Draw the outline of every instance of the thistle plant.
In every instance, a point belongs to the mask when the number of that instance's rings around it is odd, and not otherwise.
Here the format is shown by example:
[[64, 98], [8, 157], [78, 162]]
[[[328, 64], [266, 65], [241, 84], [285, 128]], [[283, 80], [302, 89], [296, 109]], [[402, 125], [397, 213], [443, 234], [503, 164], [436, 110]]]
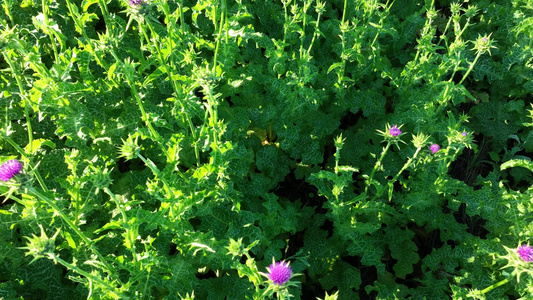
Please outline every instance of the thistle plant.
[[284, 261], [276, 262], [273, 257], [272, 263], [267, 269], [268, 273], [259, 273], [263, 276], [267, 277], [268, 281], [268, 285], [263, 295], [263, 296], [267, 296], [271, 297], [275, 293], [278, 300], [287, 299], [292, 297], [289, 290], [290, 287], [298, 286], [298, 284], [294, 282], [290, 281], [294, 276], [301, 275], [299, 274], [293, 274], [292, 268], [291, 268], [289, 263]]
[[3, 48], [0, 81], [0, 195], [0, 299], [37, 299], [46, 295], [61, 299], [285, 299], [289, 298], [366, 299], [526, 298], [533, 293], [531, 236], [533, 148], [532, 112], [526, 110], [533, 90], [531, 64], [531, 7], [520, 1], [495, 1], [483, 6], [472, 1], [347, 1], [299, 0], [265, 1], [237, 0], [168, 1], [134, 0], [112, 1], [21, 1], [5, 0], [0, 8], [0, 42]]
[[501, 257], [507, 260], [507, 265], [502, 268], [503, 269], [513, 268], [510, 274], [507, 274], [507, 277], [500, 281], [480, 291], [478, 290], [474, 290], [469, 293], [469, 296], [473, 297], [476, 299], [482, 299], [482, 296], [487, 293], [511, 281], [512, 277], [516, 277], [517, 282], [520, 283], [520, 278], [523, 273], [529, 274], [530, 277], [533, 277], [533, 270], [531, 269], [531, 265], [533, 261], [533, 248], [528, 245], [522, 245], [515, 249], [508, 248], [504, 246], [505, 250], [507, 251], [507, 255]]
[[386, 127], [384, 132], [379, 130], [377, 130], [382, 137], [384, 138], [382, 142], [386, 143], [386, 146], [382, 150], [381, 154], [374, 167], [370, 175], [366, 176], [366, 180], [365, 195], [367, 194], [368, 188], [372, 185], [377, 186], [373, 179], [374, 176], [377, 170], [382, 167], [382, 162], [389, 149], [391, 145], [395, 145], [399, 149], [398, 143], [406, 143], [400, 138], [407, 133], [402, 132], [400, 128], [404, 125], [403, 124], [398, 127], [396, 124], [391, 127], [387, 122]]

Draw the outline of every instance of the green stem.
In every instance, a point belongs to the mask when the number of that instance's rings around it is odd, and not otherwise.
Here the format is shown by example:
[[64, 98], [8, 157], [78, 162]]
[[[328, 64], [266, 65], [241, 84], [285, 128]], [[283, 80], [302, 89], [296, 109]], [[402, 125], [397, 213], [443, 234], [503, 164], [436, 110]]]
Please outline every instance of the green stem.
[[[15, 65], [7, 53], [4, 53], [4, 57], [10, 66], [12, 70], [18, 86], [21, 97], [25, 102], [24, 109], [25, 116], [27, 124], [28, 132], [28, 138], [29, 152], [32, 153], [33, 151], [33, 141], [32, 128], [30, 119], [29, 114], [29, 109], [30, 103], [25, 94], [23, 89], [21, 80], [17, 74], [19, 74], [17, 70]], [[23, 156], [29, 159], [30, 157], [26, 152], [15, 143], [12, 139], [8, 137], [6, 133], [1, 132], [2, 137], [9, 143]], [[35, 172], [38, 181], [40, 185], [43, 190], [48, 191], [48, 189], [42, 178], [38, 172]]]
[[[48, 20], [49, 7], [47, 4], [48, 1], [46, 0], [42, 0], [42, 7], [43, 11], [44, 21], [45, 26], [48, 26], [48, 24], [49, 18]], [[52, 33], [50, 36], [51, 44], [53, 49], [55, 62], [58, 63], [59, 63], [57, 47], [54, 39], [54, 35]]]
[[[187, 112], [186, 114], [186, 108], [181, 99], [183, 94], [180, 90], [175, 80], [173, 80], [174, 77], [172, 71], [175, 67], [170, 68], [166, 67], [164, 68], [171, 83], [175, 94], [183, 110], [192, 135], [192, 140], [195, 141], [194, 145], [195, 155], [197, 161], [197, 165], [200, 165], [200, 157], [198, 145], [196, 142], [198, 140], [198, 136], [197, 134], [191, 118]], [[167, 66], [167, 62], [163, 58], [163, 56], [158, 43], [155, 43], [156, 50], [157, 54], [157, 58], [162, 66]], [[147, 32], [139, 21], [139, 27], [147, 43], [150, 43]], [[159, 135], [151, 128], [151, 124], [147, 121], [147, 125], [152, 133], [153, 134], [155, 133], [160, 140]], [[146, 23], [150, 30], [152, 34], [156, 34], [155, 33], [150, 23], [147, 21]], [[135, 93], [138, 104], [140, 100], [137, 93]], [[145, 115], [144, 109], [140, 105], [143, 116]], [[170, 58], [170, 65], [174, 66], [173, 60]], [[168, 156], [167, 150], [163, 149], [164, 153]], [[170, 44], [172, 48], [172, 42], [173, 41], [169, 40]], [[165, 145], [162, 141], [160, 145]], [[170, 57], [172, 58], [172, 54]], [[146, 120], [148, 120], [147, 116]]]
[[338, 74], [338, 82], [339, 88], [342, 88], [342, 83], [344, 76], [346, 62], [343, 56], [344, 56], [345, 46], [345, 29], [344, 31], [346, 12], [347, 4], [347, 0], [344, 1], [343, 14], [341, 24], [342, 37], [341, 40], [342, 48], [341, 53], [341, 57], [342, 65], [340, 70]]
[[125, 224], [127, 224], [128, 219], [124, 210], [120, 203], [116, 197], [116, 196], [109, 188], [105, 187], [104, 190], [105, 193], [109, 195], [112, 200], [114, 201], [117, 206], [117, 208], [120, 212], [122, 216], [123, 222]]
[[[32, 187], [27, 187], [28, 194], [29, 194], [43, 201], [47, 204], [53, 209], [55, 214], [59, 215], [63, 220], [83, 241], [92, 252], [96, 254], [100, 261], [106, 268], [110, 274], [115, 275], [114, 268], [107, 263], [104, 257], [94, 246], [93, 242], [72, 222], [67, 215], [65, 215], [52, 199], [38, 191]], [[117, 278], [116, 278], [119, 282], [121, 281]]]
[[[129, 78], [129, 76], [126, 76], [129, 85], [133, 95], [138, 105], [142, 115], [142, 119], [146, 124], [152, 136], [156, 141], [160, 142], [163, 140], [162, 139], [155, 129], [154, 129], [146, 112], [143, 105], [142, 101], [139, 96], [135, 83], [133, 80], [133, 78]], [[166, 148], [162, 147], [164, 151], [166, 155]]]
[[143, 155], [139, 154], [138, 153], [138, 157], [144, 162], [146, 166], [148, 166], [157, 178], [162, 182], [165, 187], [167, 195], [170, 195], [171, 190], [168, 184], [161, 174], [160, 172], [152, 161], [144, 157]]
[[[303, 16], [302, 29], [302, 35], [300, 38], [300, 42], [299, 57], [301, 60], [303, 56], [305, 35], [305, 28], [307, 24], [307, 20], [306, 16], [307, 16], [306, 12], [310, 4], [310, 0], [305, 0], [307, 1], [304, 1], [302, 12]], [[300, 72], [301, 74], [301, 69]]]
[[69, 263], [62, 259], [54, 253], [48, 253], [49, 258], [55, 262], [58, 262], [65, 267], [91, 280], [98, 283], [103, 286], [110, 292], [119, 297], [117, 298], [124, 299], [128, 299], [130, 298], [123, 295], [119, 292], [115, 291], [116, 289], [111, 286], [107, 283], [106, 282], [90, 273], [85, 271], [78, 267], [74, 265]]
[[115, 24], [111, 24], [110, 18], [109, 17], [109, 13], [106, 1], [100, 0], [98, 2], [98, 3], [101, 9], [103, 17], [104, 17], [104, 22], [106, 25], [106, 35], [107, 37], [111, 37], [109, 33], [109, 28], [113, 28]]
[[77, 31], [80, 32], [85, 40], [85, 42], [84, 46], [88, 48], [89, 52], [93, 55], [98, 65], [99, 65], [106, 70], [110, 69], [104, 64], [96, 54], [95, 50], [91, 42], [89, 41], [91, 41], [87, 35], [84, 27], [81, 21], [82, 17], [77, 13], [77, 8], [69, 1], [71, 0], [66, 0], [67, 5], [70, 17], [72, 18], [75, 24]]
[[25, 103], [24, 108], [24, 113], [25, 115], [28, 134], [28, 140], [29, 150], [31, 154], [33, 151], [32, 147], [33, 145], [33, 139], [32, 128], [29, 113], [29, 106], [31, 105], [25, 94], [22, 83], [18, 75], [19, 73], [15, 65], [12, 61], [8, 54], [4, 53], [4, 56], [6, 60], [10, 66], [17, 83], [19, 91], [21, 97]]
[[216, 70], [218, 53], [219, 52], [219, 48], [222, 37], [222, 30], [224, 26], [223, 26], [226, 21], [225, 18], [226, 5], [226, 1], [222, 0], [220, 16], [220, 22], [216, 44], [215, 49], [212, 72], [215, 74]]
[[[5, 133], [2, 131], [0, 131], [0, 134], [4, 140], [5, 140], [12, 146], [13, 146], [20, 155], [23, 156], [29, 160], [32, 157], [25, 152], [22, 148]], [[44, 191], [47, 192], [49, 191], [44, 181], [37, 170], [33, 171], [36, 177], [39, 184]], [[33, 167], [30, 162], [30, 168], [34, 169], [34, 167]]]
[[307, 54], [309, 55], [315, 40], [317, 35], [318, 35], [319, 30], [319, 26], [321, 15], [321, 13], [318, 13], [316, 25], [315, 23], [315, 31], [313, 35], [312, 39], [309, 46], [307, 50]]
[[509, 280], [510, 279], [506, 278], [501, 281], [488, 287], [481, 291], [482, 294], [484, 294], [492, 290], [509, 282]]
[[392, 186], [398, 179], [402, 172], [408, 168], [416, 158], [421, 148], [417, 148], [413, 156], [414, 157], [409, 158], [402, 168], [389, 183], [389, 203], [391, 200], [392, 190]]
[[11, 4], [12, 6], [12, 2], [10, 0], [6, 0], [2, 5], [4, 8], [6, 14], [9, 18], [11, 23], [11, 26], [15, 26], [15, 23], [12, 15], [10, 9]]
[[376, 163], [370, 175], [366, 181], [366, 184], [364, 194], [366, 195], [370, 184], [376, 172], [381, 165], [381, 163], [387, 152], [390, 147], [391, 143], [389, 142], [387, 142], [387, 144], [385, 148], [383, 150], [381, 155], [379, 159]]
[[[374, 50], [373, 44], [376, 42], [378, 38], [380, 33], [380, 29], [384, 28], [383, 27], [383, 20], [384, 20], [387, 18], [381, 15], [379, 23], [379, 27], [373, 40], [370, 46], [370, 49]], [[389, 5], [389, 1], [391, 0], [387, 0], [387, 1], [384, 6], [385, 8], [385, 10], [389, 10], [392, 5], [393, 5], [394, 1]]]
[[482, 54], [481, 50], [480, 52], [479, 50], [474, 60], [470, 65], [469, 69], [467, 71], [464, 75], [460, 82], [459, 81], [458, 85], [461, 85], [465, 79], [466, 79], [469, 74], [473, 69], [479, 58]]

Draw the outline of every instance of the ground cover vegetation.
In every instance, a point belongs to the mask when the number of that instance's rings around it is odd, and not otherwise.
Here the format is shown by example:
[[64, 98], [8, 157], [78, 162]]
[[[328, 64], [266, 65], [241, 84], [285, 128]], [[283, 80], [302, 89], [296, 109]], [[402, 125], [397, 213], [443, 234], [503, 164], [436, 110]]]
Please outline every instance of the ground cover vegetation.
[[533, 293], [533, 199], [532, 179], [533, 0], [486, 1], [392, 0], [275, 0], [2, 0], [0, 12], [0, 164], [0, 299], [386, 299], [529, 299]]

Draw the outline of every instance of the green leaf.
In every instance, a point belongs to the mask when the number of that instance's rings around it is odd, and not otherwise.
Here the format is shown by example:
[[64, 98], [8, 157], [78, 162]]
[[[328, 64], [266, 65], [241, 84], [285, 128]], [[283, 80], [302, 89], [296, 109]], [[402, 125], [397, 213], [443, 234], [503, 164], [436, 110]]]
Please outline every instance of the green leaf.
[[515, 166], [526, 168], [530, 170], [531, 171], [533, 171], [533, 162], [529, 161], [531, 160], [521, 159], [511, 159], [511, 160], [504, 162], [500, 167], [501, 170], [504, 170], [508, 168], [517, 167]]
[[33, 140], [31, 144], [28, 144], [25, 148], [26, 152], [31, 155], [36, 155], [34, 154], [38, 153], [42, 146], [46, 146], [52, 149], [55, 149], [56, 145], [56, 144], [48, 140], [42, 139], [35, 139], [37, 140]]
[[389, 245], [392, 257], [398, 261], [394, 266], [395, 275], [401, 278], [405, 278], [409, 274], [413, 273], [413, 265], [419, 261], [420, 259], [417, 253], [418, 247], [411, 241], [414, 236], [414, 232], [407, 230], [403, 230], [395, 226], [386, 228], [386, 233], [385, 237]]

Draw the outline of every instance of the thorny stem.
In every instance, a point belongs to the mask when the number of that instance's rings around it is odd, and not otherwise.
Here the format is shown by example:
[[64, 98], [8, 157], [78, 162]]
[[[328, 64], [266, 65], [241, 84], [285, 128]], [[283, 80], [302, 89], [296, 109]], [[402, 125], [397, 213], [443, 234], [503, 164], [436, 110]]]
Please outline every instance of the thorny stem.
[[144, 162], [146, 166], [148, 166], [151, 170], [158, 178], [162, 182], [165, 187], [166, 191], [165, 191], [169, 196], [171, 191], [171, 190], [168, 184], [159, 171], [155, 165], [152, 161], [146, 158], [141, 154], [138, 154], [138, 157]]
[[[134, 96], [139, 107], [142, 115], [142, 119], [146, 124], [150, 131], [152, 135], [157, 141], [161, 141], [162, 140], [158, 133], [157, 132], [153, 127], [145, 110], [141, 100], [138, 94], [137, 87], [136, 89], [135, 83], [132, 78], [129, 78], [129, 76], [126, 76], [133, 95]], [[167, 150], [163, 147], [163, 152]]]
[[489, 292], [496, 288], [501, 286], [509, 282], [509, 278], [506, 278], [480, 291], [475, 291], [468, 295], [477, 298], [476, 296], [480, 296]]
[[458, 85], [461, 85], [465, 79], [466, 79], [469, 74], [473, 69], [479, 58], [482, 54], [482, 51], [478, 51], [478, 52], [474, 60], [470, 65], [469, 69], [467, 71], [464, 75], [460, 82], [459, 81]]
[[[170, 63], [172, 68], [165, 67], [164, 68], [171, 83], [178, 102], [179, 102], [181, 107], [185, 109], [185, 105], [183, 104], [181, 99], [183, 94], [178, 88], [176, 80], [171, 79], [174, 77], [172, 72], [174, 64], [171, 58]], [[187, 123], [191, 132], [193, 142], [198, 140], [198, 136], [197, 134], [191, 118], [188, 113], [184, 110], [184, 114], [186, 118]], [[163, 66], [167, 64], [164, 60], [160, 49], [158, 43], [155, 43], [157, 54], [158, 52], [157, 58]], [[143, 26], [139, 22], [139, 27], [147, 43], [151, 41], [150, 40], [146, 31]], [[194, 143], [194, 147], [195, 155], [197, 161], [197, 165], [200, 165], [200, 161], [198, 145], [197, 143]], [[146, 22], [152, 34], [156, 34], [155, 33], [149, 22]], [[172, 40], [168, 42], [172, 47]], [[166, 148], [164, 150], [165, 154], [167, 154]], [[183, 18], [183, 15], [180, 16]], [[137, 93], [134, 94], [137, 95]], [[151, 125], [148, 126], [151, 127]]]
[[120, 212], [122, 216], [123, 221], [126, 225], [127, 221], [127, 217], [125, 212], [123, 208], [120, 203], [116, 197], [116, 196], [109, 188], [105, 187], [104, 190], [105, 193], [109, 195], [112, 200], [114, 201], [117, 206], [117, 208]]
[[81, 22], [81, 16], [78, 15], [75, 11], [75, 6], [69, 1], [71, 0], [66, 0], [69, 13], [75, 24], [77, 29], [82, 35], [85, 41], [85, 42], [84, 46], [88, 48], [90, 53], [93, 54], [94, 57], [97, 63], [106, 70], [108, 70], [108, 69], [107, 65], [102, 62], [99, 57], [96, 53], [90, 40], [86, 33], [85, 28]]
[[342, 64], [338, 73], [338, 82], [339, 88], [342, 88], [342, 81], [344, 77], [345, 67], [346, 61], [343, 56], [345, 48], [345, 30], [344, 30], [346, 14], [347, 0], [344, 1], [343, 14], [341, 24], [341, 28], [342, 34], [341, 41], [342, 47], [341, 56]]
[[220, 19], [219, 29], [216, 43], [214, 56], [213, 67], [212, 72], [215, 73], [216, 72], [217, 60], [219, 49], [220, 44], [222, 37], [222, 30], [224, 26], [225, 23], [226, 25], [226, 1], [222, 0], [221, 6]]
[[414, 157], [409, 158], [402, 168], [389, 183], [389, 202], [391, 201], [392, 197], [392, 189], [394, 182], [396, 182], [403, 171], [407, 169], [412, 163], [416, 158], [421, 149], [422, 148], [417, 148], [413, 156]]
[[[46, 2], [48, 2], [46, 0], [42, 0], [42, 5], [44, 20], [45, 26], [48, 26], [48, 21], [49, 21], [48, 17], [49, 7]], [[54, 39], [54, 35], [52, 33], [50, 36], [51, 44], [53, 49], [55, 62], [58, 63], [59, 63], [57, 47]]]
[[379, 159], [376, 163], [371, 173], [366, 181], [366, 184], [364, 194], [366, 195], [370, 184], [376, 172], [381, 165], [381, 163], [387, 152], [390, 147], [391, 143], [389, 142], [387, 142], [387, 144], [385, 148], [384, 147], [381, 155]]
[[48, 253], [49, 258], [54, 262], [58, 262], [65, 267], [91, 280], [92, 281], [96, 282], [103, 286], [110, 292], [114, 294], [119, 298], [117, 299], [128, 299], [130, 298], [123, 295], [119, 292], [115, 291], [116, 289], [104, 281], [90, 273], [85, 271], [78, 267], [74, 265], [67, 262], [54, 253]]
[[15, 23], [12, 15], [10, 9], [10, 7], [12, 4], [10, 0], [7, 0], [1, 5], [5, 7], [4, 8], [6, 14], [9, 18], [12, 26], [15, 26]]
[[[19, 74], [13, 62], [8, 54], [4, 52], [4, 57], [10, 66], [12, 70], [18, 86], [20, 95], [22, 99], [26, 102], [24, 106], [24, 112], [26, 120], [28, 134], [28, 138], [29, 152], [32, 153], [33, 151], [33, 139], [31, 122], [29, 114], [29, 110], [30, 104], [24, 92], [22, 82], [17, 74]], [[6, 133], [2, 132], [1, 134], [3, 138], [7, 141], [22, 155], [29, 158], [26, 152], [15, 143], [12, 139], [8, 137]], [[43, 190], [48, 191], [48, 189], [42, 178], [38, 172], [35, 172], [38, 181]]]
[[[9, 144], [15, 148], [20, 155], [25, 157], [29, 159], [31, 157], [22, 148], [5, 133], [2, 131], [0, 131], [0, 134], [4, 140], [6, 140]], [[39, 184], [44, 191], [47, 192], [49, 191], [44, 181], [40, 175], [37, 171], [38, 170], [34, 170], [34, 173], [36, 177]], [[29, 166], [33, 168], [31, 165]]]
[[22, 83], [18, 75], [19, 73], [15, 65], [11, 59], [9, 54], [5, 53], [4, 52], [4, 57], [8, 63], [10, 67], [17, 82], [18, 87], [21, 98], [23, 99], [25, 103], [24, 108], [24, 113], [25, 115], [28, 134], [28, 143], [30, 152], [33, 152], [33, 139], [32, 128], [30, 119], [29, 115], [29, 111], [30, 103], [25, 94], [24, 91]]
[[315, 26], [315, 30], [309, 46], [307, 50], [307, 54], [309, 55], [315, 40], [317, 35], [318, 35], [319, 30], [319, 26], [321, 15], [322, 12], [320, 10], [318, 13], [317, 20]]
[[[104, 257], [94, 246], [93, 242], [72, 222], [67, 215], [64, 214], [54, 201], [47, 196], [32, 187], [27, 187], [27, 192], [34, 197], [43, 201], [51, 207], [57, 215], [59, 215], [63, 220], [83, 241], [92, 252], [96, 254], [102, 264], [106, 267], [107, 271], [115, 277], [114, 268], [107, 263]], [[119, 282], [121, 281], [117, 278], [116, 278]]]

